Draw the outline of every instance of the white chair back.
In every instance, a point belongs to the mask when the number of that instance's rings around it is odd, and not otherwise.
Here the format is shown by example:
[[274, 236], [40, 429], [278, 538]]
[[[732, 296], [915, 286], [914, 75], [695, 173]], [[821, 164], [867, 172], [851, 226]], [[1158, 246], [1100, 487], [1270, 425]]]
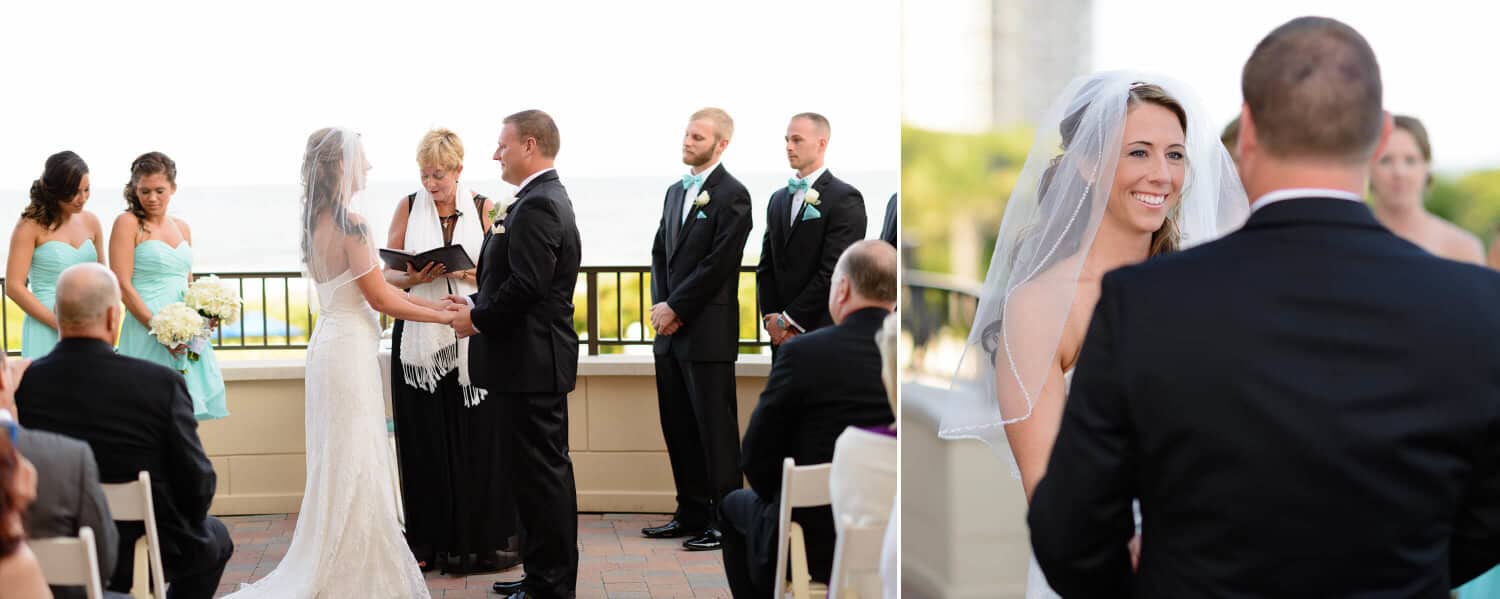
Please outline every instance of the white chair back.
[[793, 508], [813, 507], [831, 504], [829, 478], [832, 464], [821, 464], [797, 467], [792, 457], [783, 460], [783, 475], [778, 517], [777, 556], [774, 593], [775, 599], [783, 599], [786, 590], [788, 561], [791, 556], [792, 578], [794, 596], [805, 599], [813, 596], [814, 590], [810, 582], [801, 527], [790, 520]]
[[[834, 559], [829, 591], [829, 599], [856, 599], [863, 593], [872, 594], [871, 599], [878, 599], [880, 582], [879, 575], [880, 563], [886, 528], [886, 523], [877, 525], [857, 526], [847, 526], [839, 532], [835, 547]], [[860, 583], [867, 580], [872, 580], [874, 588]]]
[[136, 543], [132, 596], [143, 599], [166, 599], [165, 584], [158, 532], [154, 510], [149, 472], [141, 470], [135, 482], [102, 485], [113, 519], [117, 521], [143, 521], [145, 535]]
[[59, 586], [84, 586], [88, 599], [103, 599], [103, 588], [99, 571], [94, 533], [90, 527], [85, 526], [80, 529], [78, 537], [57, 537], [27, 541], [27, 545], [36, 556], [48, 584]]

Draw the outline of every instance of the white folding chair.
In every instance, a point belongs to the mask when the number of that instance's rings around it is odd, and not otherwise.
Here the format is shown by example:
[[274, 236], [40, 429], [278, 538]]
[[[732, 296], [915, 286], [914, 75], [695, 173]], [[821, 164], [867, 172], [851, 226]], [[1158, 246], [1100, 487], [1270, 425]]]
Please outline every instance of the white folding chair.
[[[858, 526], [847, 526], [839, 532], [836, 542], [828, 598], [833, 599], [858, 599], [861, 589], [874, 592], [879, 588], [879, 578], [880, 560], [887, 526], [883, 523], [878, 525]], [[860, 581], [873, 578], [875, 587], [863, 586]], [[881, 597], [876, 591], [872, 599]]]
[[29, 540], [27, 544], [38, 560], [47, 583], [58, 586], [83, 586], [89, 599], [103, 599], [103, 587], [100, 576], [94, 533], [90, 527], [85, 526], [80, 529], [78, 537], [56, 537], [43, 539]]
[[158, 532], [154, 510], [149, 472], [141, 470], [135, 482], [102, 485], [112, 518], [116, 521], [141, 521], [146, 532], [136, 543], [134, 553], [135, 557], [133, 583], [130, 595], [140, 599], [166, 599], [165, 583]]
[[774, 598], [783, 599], [786, 593], [788, 564], [790, 560], [792, 593], [798, 599], [809, 599], [826, 596], [827, 586], [812, 582], [807, 564], [806, 551], [802, 528], [797, 523], [790, 521], [793, 508], [822, 506], [831, 504], [829, 480], [831, 464], [822, 464], [798, 467], [792, 458], [786, 458], [783, 462], [782, 484], [778, 518], [778, 541]]

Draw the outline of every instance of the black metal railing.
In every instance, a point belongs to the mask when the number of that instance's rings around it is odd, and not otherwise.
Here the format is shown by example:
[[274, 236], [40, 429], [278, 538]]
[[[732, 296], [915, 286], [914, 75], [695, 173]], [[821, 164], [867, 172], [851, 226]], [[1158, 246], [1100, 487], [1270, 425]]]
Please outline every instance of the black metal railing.
[[[317, 317], [317, 308], [311, 281], [296, 271], [195, 273], [199, 276], [215, 275], [237, 289], [245, 304], [240, 320], [217, 330], [212, 343], [217, 350], [272, 350], [305, 349]], [[580, 334], [580, 346], [592, 355], [623, 352], [627, 346], [650, 346], [654, 341], [654, 332], [649, 325], [650, 297], [650, 268], [645, 266], [591, 266], [581, 268], [575, 294], [575, 328]], [[754, 278], [754, 267], [741, 266], [739, 276], [740, 319], [740, 345], [742, 353], [762, 353], [769, 343], [758, 318], [758, 298]], [[7, 354], [19, 354], [23, 312], [7, 297], [0, 304], [0, 336]], [[390, 326], [389, 318], [382, 316], [381, 327]], [[7, 282], [0, 277], [0, 292]]]
[[905, 271], [902, 275], [902, 327], [911, 337], [913, 350], [909, 356], [911, 369], [923, 370], [928, 347], [936, 341], [945, 340], [963, 343], [971, 329], [979, 300], [980, 284], [950, 275], [918, 271]]

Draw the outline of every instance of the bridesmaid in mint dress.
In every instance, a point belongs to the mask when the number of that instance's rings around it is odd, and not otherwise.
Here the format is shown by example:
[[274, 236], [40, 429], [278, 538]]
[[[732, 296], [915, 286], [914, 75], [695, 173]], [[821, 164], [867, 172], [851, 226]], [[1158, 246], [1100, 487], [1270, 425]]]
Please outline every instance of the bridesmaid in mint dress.
[[96, 216], [83, 210], [90, 195], [88, 166], [78, 155], [70, 151], [63, 151], [48, 157], [41, 177], [32, 183], [29, 201], [11, 236], [6, 269], [6, 294], [25, 314], [21, 329], [21, 349], [23, 358], [34, 359], [47, 355], [58, 341], [57, 322], [53, 311], [56, 280], [64, 269], [79, 263], [96, 261], [103, 263], [101, 249], [103, 245], [102, 227]]
[[124, 188], [128, 209], [114, 221], [109, 250], [113, 270], [119, 279], [124, 303], [128, 313], [121, 328], [119, 353], [169, 366], [175, 370], [186, 369], [185, 377], [197, 420], [220, 419], [228, 415], [224, 382], [211, 347], [205, 347], [197, 360], [192, 362], [185, 354], [175, 355], [148, 333], [150, 319], [155, 312], [170, 304], [182, 301], [190, 281], [192, 265], [191, 231], [185, 221], [167, 215], [168, 206], [175, 191], [176, 164], [163, 153], [151, 152], [137, 158], [132, 165], [130, 181]]

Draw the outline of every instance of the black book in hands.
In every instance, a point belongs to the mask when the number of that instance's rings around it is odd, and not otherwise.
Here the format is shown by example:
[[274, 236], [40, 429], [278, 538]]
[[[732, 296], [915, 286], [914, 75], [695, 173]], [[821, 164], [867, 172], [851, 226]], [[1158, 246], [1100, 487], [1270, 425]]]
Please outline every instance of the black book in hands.
[[449, 273], [453, 272], [472, 269], [476, 266], [460, 244], [439, 247], [419, 253], [413, 253], [402, 250], [383, 248], [378, 251], [387, 267], [405, 273], [409, 264], [413, 270], [420, 271], [433, 262], [441, 263]]

